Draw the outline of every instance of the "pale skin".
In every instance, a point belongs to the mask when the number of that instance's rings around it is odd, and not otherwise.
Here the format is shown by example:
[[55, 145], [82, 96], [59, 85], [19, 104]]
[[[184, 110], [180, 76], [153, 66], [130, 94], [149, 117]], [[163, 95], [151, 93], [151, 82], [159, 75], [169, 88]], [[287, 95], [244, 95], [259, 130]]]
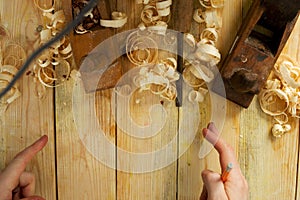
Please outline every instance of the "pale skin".
[[202, 171], [202, 177], [204, 185], [200, 198], [200, 200], [248, 200], [248, 186], [247, 182], [242, 173], [235, 155], [233, 148], [224, 141], [223, 139], [219, 138], [219, 133], [217, 129], [213, 123], [209, 123], [207, 127], [202, 130], [203, 134], [206, 139], [213, 145], [219, 154], [219, 159], [221, 167], [222, 172], [224, 172], [229, 162], [233, 164], [233, 168], [230, 172], [226, 181], [224, 183], [221, 179], [221, 174], [214, 172], [210, 170], [206, 170]]
[[47, 144], [48, 138], [47, 136], [43, 136], [38, 140], [30, 146], [18, 154], [0, 174], [0, 199], [3, 200], [44, 200], [44, 198], [35, 195], [35, 178], [33, 174], [25, 171], [26, 166], [37, 153], [44, 148], [45, 145]]

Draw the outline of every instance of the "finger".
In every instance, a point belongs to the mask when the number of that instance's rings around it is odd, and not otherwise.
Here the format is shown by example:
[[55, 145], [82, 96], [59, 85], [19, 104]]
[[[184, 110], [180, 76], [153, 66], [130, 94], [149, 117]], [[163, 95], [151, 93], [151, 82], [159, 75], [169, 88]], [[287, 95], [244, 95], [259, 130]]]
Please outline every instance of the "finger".
[[39, 196], [30, 196], [32, 197], [28, 197], [20, 199], [21, 200], [45, 200], [45, 199]]
[[208, 198], [207, 190], [204, 184], [203, 187], [200, 198], [199, 200], [207, 200]]
[[48, 136], [43, 136], [33, 144], [18, 154], [4, 170], [0, 175], [0, 186], [5, 186], [5, 188], [12, 190], [19, 184], [19, 178], [25, 169], [30, 160], [45, 146], [48, 140]]
[[224, 171], [229, 163], [232, 163], [233, 165], [233, 169], [239, 169], [239, 165], [236, 159], [235, 153], [234, 152], [231, 146], [226, 143], [222, 138], [219, 138], [219, 133], [214, 131], [216, 131], [216, 127], [215, 129], [214, 125], [211, 125], [209, 129], [205, 128], [204, 130], [203, 128], [203, 134], [206, 139], [212, 144], [213, 144], [216, 150], [218, 151], [220, 159], [220, 164], [222, 169], [222, 173]]
[[223, 200], [227, 199], [227, 196], [225, 191], [223, 182], [222, 182], [219, 174], [211, 171], [209, 170], [205, 170], [201, 172], [202, 178], [202, 179], [205, 185], [207, 192], [207, 197], [210, 199], [215, 199], [217, 196], [219, 200], [221, 196]]
[[33, 195], [34, 195], [35, 191], [35, 178], [34, 174], [27, 172], [23, 172], [20, 177], [20, 181], [19, 186], [21, 190], [21, 195], [24, 197], [29, 197]]
[[215, 133], [219, 136], [220, 136], [219, 133], [219, 132], [216, 127], [214, 123], [213, 122], [209, 122], [211, 123], [208, 123], [207, 128], [211, 130], [211, 131]]

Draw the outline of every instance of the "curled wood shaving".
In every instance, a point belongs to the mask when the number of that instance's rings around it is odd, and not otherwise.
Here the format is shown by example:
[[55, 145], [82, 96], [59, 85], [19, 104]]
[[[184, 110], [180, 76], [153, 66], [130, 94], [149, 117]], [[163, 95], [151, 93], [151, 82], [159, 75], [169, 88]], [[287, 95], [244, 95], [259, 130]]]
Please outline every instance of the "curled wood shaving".
[[171, 101], [175, 99], [177, 95], [176, 91], [176, 87], [174, 85], [175, 81], [179, 80], [179, 75], [176, 71], [176, 60], [173, 58], [167, 58], [167, 59], [160, 61], [158, 64], [148, 65], [140, 68], [139, 73], [138, 75], [134, 77], [133, 81], [136, 86], [142, 90], [149, 90], [154, 94], [160, 95], [161, 97]]
[[[39, 99], [45, 96], [46, 88], [51, 88], [56, 87], [60, 85], [69, 78], [71, 69], [70, 68], [70, 64], [68, 60], [72, 55], [72, 51], [71, 44], [69, 38], [66, 36], [59, 41], [54, 44], [46, 50], [37, 58], [35, 63], [33, 67], [33, 71], [34, 81], [40, 85], [36, 85], [35, 93]], [[61, 31], [65, 24], [65, 18], [63, 10], [54, 11], [54, 8], [50, 13], [47, 8], [46, 10], [42, 10], [44, 18], [43, 24], [43, 28], [40, 32], [40, 45], [44, 44], [54, 37], [57, 33]], [[90, 15], [92, 13], [87, 13]]]
[[211, 82], [215, 77], [212, 68], [220, 63], [221, 59], [221, 55], [216, 45], [218, 41], [219, 37], [219, 31], [222, 26], [222, 19], [220, 16], [221, 12], [216, 9], [224, 7], [224, 0], [199, 0], [202, 7], [195, 10], [193, 16], [193, 18], [197, 23], [205, 25], [205, 27], [201, 26], [202, 31], [200, 33], [200, 37], [198, 41], [190, 35], [185, 35], [185, 41], [191, 47], [196, 49], [186, 56], [188, 61], [185, 64], [185, 68], [183, 72], [183, 78], [186, 83], [191, 86], [195, 88], [195, 91], [190, 94], [189, 100], [193, 102], [202, 102], [206, 93], [202, 93], [200, 96], [199, 90], [205, 89], [207, 83]]
[[280, 137], [291, 129], [289, 123], [290, 118], [300, 118], [300, 66], [294, 61], [286, 55], [281, 55], [277, 61], [274, 67], [274, 72], [268, 81], [267, 81], [263, 90], [259, 95], [259, 100], [262, 110], [267, 114], [273, 117], [276, 123], [273, 125], [272, 134], [276, 137]]
[[267, 89], [269, 90], [264, 90], [260, 95], [260, 101], [261, 109], [266, 113], [272, 116], [280, 115], [282, 114], [288, 109], [289, 105], [289, 100], [287, 94], [282, 91], [283, 90], [277, 89]]
[[205, 22], [205, 15], [204, 17], [202, 9], [196, 9], [194, 13], [193, 18], [196, 22], [201, 23]]
[[155, 33], [161, 35], [165, 35], [167, 30], [167, 26], [168, 26], [166, 22], [160, 21], [158, 21], [155, 25], [151, 26], [148, 27], [147, 30]]
[[[22, 65], [25, 60], [27, 56], [25, 51], [23, 47], [17, 43], [12, 40], [8, 31], [4, 26], [0, 25], [0, 90], [1, 90], [5, 89], [12, 80], [19, 69], [18, 68]], [[0, 101], [0, 113], [1, 115], [5, 112], [9, 105], [10, 104], [16, 100], [21, 94], [18, 88], [18, 84], [15, 84], [12, 88]]]
[[221, 53], [220, 55], [219, 51], [214, 45], [202, 43], [201, 42], [197, 44], [198, 47], [195, 53], [196, 58], [197, 58], [202, 61], [209, 62], [215, 65], [219, 63], [221, 59]]
[[161, 18], [158, 13], [156, 7], [151, 5], [146, 5], [143, 10], [141, 14], [141, 19], [146, 26], [155, 24], [155, 22], [160, 20]]
[[188, 97], [189, 101], [197, 103], [202, 102], [203, 102], [205, 97], [208, 92], [208, 90], [203, 88], [199, 88], [199, 90], [195, 91], [197, 90], [194, 90], [190, 92]]
[[[49, 13], [53, 11], [54, 11], [54, 2], [56, 1], [52, 1], [53, 3], [51, 6], [47, 5], [49, 6], [45, 5], [45, 1], [38, 0], [34, 0], [34, 2], [35, 6], [45, 13]], [[41, 2], [44, 2], [43, 6], [42, 4], [41, 6]]]
[[[213, 44], [217, 44], [216, 43], [218, 40], [218, 34], [215, 28], [208, 28], [204, 29], [201, 33], [200, 38], [201, 41], [210, 41], [209, 43]], [[207, 43], [209, 42], [204, 42]]]
[[222, 20], [215, 9], [211, 9], [213, 10], [206, 10], [204, 14], [205, 21], [206, 25], [206, 27], [215, 28], [221, 28], [222, 26]]
[[289, 131], [291, 130], [291, 126], [288, 124], [283, 124], [285, 125], [279, 124], [274, 124], [274, 126], [272, 128], [272, 132], [273, 136], [277, 138], [281, 137]]
[[184, 39], [187, 44], [191, 47], [194, 48], [196, 45], [196, 40], [193, 35], [189, 33], [185, 33], [184, 35]]
[[158, 48], [157, 44], [151, 37], [143, 35], [139, 35], [138, 31], [135, 31], [128, 36], [126, 43], [126, 50], [128, 59], [135, 65], [138, 66], [156, 63], [158, 56]]
[[[26, 58], [26, 54], [23, 48], [23, 47], [18, 44], [11, 41], [4, 46], [3, 50], [1, 47], [0, 52], [0, 59], [1, 57], [0, 64], [0, 90], [1, 90], [5, 89], [12, 80], [17, 72], [18, 72], [18, 67], [20, 67], [23, 63]], [[18, 84], [15, 84], [12, 88], [0, 101], [1, 112], [0, 114], [3, 114], [11, 103], [17, 99], [21, 94], [18, 88]]]
[[[143, 2], [145, 6], [144, 7], [141, 13], [141, 17], [142, 23], [138, 26], [141, 30], [147, 28], [145, 27], [149, 27], [149, 31], [152, 31], [162, 35], [166, 34], [167, 26], [168, 21], [169, 23], [171, 10], [172, 0], [164, 0], [162, 1], [151, 1]], [[142, 1], [138, 2], [141, 3], [141, 2]]]
[[16, 67], [20, 67], [22, 65], [25, 60], [27, 56], [25, 51], [24, 48], [20, 45], [14, 42], [8, 42], [3, 49], [3, 55], [2, 53], [3, 63], [5, 65], [12, 65]]
[[192, 65], [187, 65], [189, 66], [186, 66], [183, 72], [183, 78], [186, 83], [190, 86], [194, 88], [197, 88], [202, 86], [206, 83], [205, 82], [203, 79], [196, 77], [194, 73], [191, 70]]
[[127, 22], [127, 15], [125, 13], [114, 11], [116, 12], [112, 12], [112, 20], [108, 20], [100, 19], [100, 25], [104, 27], [117, 28], [123, 27]]

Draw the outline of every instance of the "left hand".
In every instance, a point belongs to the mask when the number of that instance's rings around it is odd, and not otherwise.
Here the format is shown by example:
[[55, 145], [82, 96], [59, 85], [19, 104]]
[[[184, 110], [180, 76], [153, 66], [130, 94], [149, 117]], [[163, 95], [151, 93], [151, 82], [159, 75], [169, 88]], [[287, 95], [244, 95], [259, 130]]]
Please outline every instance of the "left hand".
[[10, 163], [0, 174], [0, 199], [3, 200], [44, 200], [44, 198], [38, 196], [34, 196], [35, 188], [35, 178], [33, 174], [25, 171], [26, 166], [37, 153], [44, 148], [45, 145], [47, 144], [48, 138], [47, 136], [43, 136], [33, 144], [18, 154]]

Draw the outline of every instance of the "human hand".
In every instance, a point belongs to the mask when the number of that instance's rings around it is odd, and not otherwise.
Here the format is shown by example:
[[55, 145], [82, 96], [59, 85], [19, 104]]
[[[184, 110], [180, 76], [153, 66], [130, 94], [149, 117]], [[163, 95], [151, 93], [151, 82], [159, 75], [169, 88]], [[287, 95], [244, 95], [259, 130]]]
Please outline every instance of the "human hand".
[[35, 179], [34, 175], [30, 173], [25, 171], [26, 166], [30, 161], [46, 144], [48, 140], [48, 136], [43, 136], [33, 144], [18, 154], [10, 163], [0, 174], [0, 199], [3, 200], [44, 200], [42, 197], [34, 196], [35, 188]]
[[235, 154], [233, 148], [220, 138], [218, 139], [219, 133], [214, 124], [213, 123], [209, 123], [207, 128], [204, 128], [202, 132], [204, 136], [210, 143], [214, 145], [215, 148], [219, 154], [221, 168], [223, 173], [225, 171], [228, 164], [231, 163], [233, 164], [233, 168], [230, 172], [226, 181], [224, 183], [221, 179], [221, 175], [215, 172], [208, 170], [204, 170], [202, 173], [202, 177], [204, 184], [202, 192], [199, 200], [248, 200], [248, 185], [242, 173], [238, 163], [236, 159]]

